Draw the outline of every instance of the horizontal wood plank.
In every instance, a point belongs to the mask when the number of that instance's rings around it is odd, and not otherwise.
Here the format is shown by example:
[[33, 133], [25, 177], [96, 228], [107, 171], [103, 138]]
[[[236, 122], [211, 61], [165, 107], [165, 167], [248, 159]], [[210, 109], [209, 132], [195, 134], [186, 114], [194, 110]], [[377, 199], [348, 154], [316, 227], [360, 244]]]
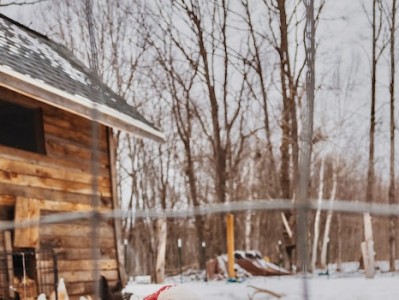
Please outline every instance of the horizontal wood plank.
[[[60, 271], [59, 274], [59, 278], [64, 278], [65, 282], [68, 283], [68, 284], [67, 288], [71, 283], [84, 282], [93, 282], [94, 278], [94, 275], [92, 271]], [[118, 271], [116, 270], [105, 270], [100, 272], [101, 274], [111, 281], [117, 281], [118, 279]], [[71, 293], [72, 295], [72, 290]]]
[[80, 132], [78, 128], [72, 131], [66, 130], [62, 128], [55, 126], [51, 124], [44, 123], [44, 129], [45, 135], [51, 135], [68, 140], [74, 142], [78, 145], [84, 145], [90, 148], [95, 142], [101, 151], [107, 151], [107, 144], [105, 140], [101, 140], [98, 136], [98, 139], [94, 139], [95, 137], [90, 136]]
[[[57, 263], [58, 270], [61, 272], [78, 271], [91, 271], [97, 268], [101, 270], [117, 270], [117, 264], [116, 259], [99, 259], [98, 261], [91, 259], [88, 260], [76, 260], [72, 261], [66, 260], [58, 260]], [[46, 269], [50, 270], [53, 266], [53, 261], [44, 261], [42, 260], [37, 262], [38, 267], [42, 269]]]
[[[91, 136], [92, 126], [92, 122], [79, 116], [75, 116], [71, 117], [71, 114], [68, 113], [59, 109], [47, 107], [43, 109], [43, 119], [44, 123], [48, 124], [69, 130], [76, 130], [78, 127], [81, 132], [85, 132], [89, 136]], [[100, 138], [104, 138], [106, 135], [106, 128], [104, 125], [100, 125], [99, 130], [99, 134]]]
[[[82, 225], [77, 225], [76, 222], [65, 224], [50, 224], [40, 227], [40, 234], [45, 235], [50, 235], [54, 234], [59, 235], [71, 237], [86, 237], [90, 235], [92, 231], [90, 224]], [[112, 227], [105, 223], [97, 228], [99, 235], [103, 238], [114, 238], [114, 233]]]
[[[83, 147], [80, 145], [68, 143], [69, 142], [52, 136], [46, 136], [46, 152], [48, 157], [60, 158], [71, 161], [75, 161], [77, 160], [81, 161], [83, 160], [91, 163], [94, 158], [96, 162], [100, 168], [107, 168], [109, 165], [109, 161], [107, 152], [103, 151], [99, 151], [93, 152], [92, 148], [87, 147]], [[96, 153], [96, 156], [92, 155], [92, 153]]]
[[12, 173], [22, 174], [36, 176], [42, 178], [50, 178], [63, 180], [83, 183], [88, 184], [92, 184], [93, 178], [98, 181], [99, 186], [108, 188], [111, 186], [109, 177], [97, 176], [93, 176], [89, 173], [84, 172], [77, 170], [70, 170], [61, 168], [57, 168], [46, 166], [42, 166], [39, 164], [30, 162], [26, 162], [19, 160], [13, 160], [9, 158], [4, 158], [0, 156], [0, 170], [6, 170]]
[[115, 247], [115, 240], [107, 238], [99, 238], [98, 243], [94, 244], [90, 237], [68, 237], [49, 235], [51, 236], [44, 235], [40, 235], [40, 247], [43, 248], [71, 248], [69, 249], [89, 248], [93, 247], [97, 245], [102, 248], [111, 248]]
[[[59, 201], [71, 203], [77, 203], [89, 205], [92, 203], [92, 195], [90, 195], [60, 191], [51, 190], [44, 188], [31, 187], [12, 184], [10, 183], [4, 183], [0, 182], [0, 193], [2, 196], [11, 197], [10, 199], [17, 196], [24, 197], [29, 197], [39, 199], [49, 200], [54, 201]], [[104, 195], [101, 195], [101, 199], [103, 206], [112, 207], [112, 202], [110, 197], [104, 197]]]
[[93, 253], [93, 248], [80, 249], [58, 248], [56, 250], [57, 258], [61, 260], [70, 260], [68, 261], [79, 260], [91, 259], [94, 257], [92, 256], [97, 256], [97, 254], [100, 259], [114, 259], [116, 256], [116, 252], [114, 248], [98, 248], [94, 250], [94, 251], [98, 251], [98, 253]]
[[[49, 157], [45, 155], [21, 150], [14, 148], [0, 145], [0, 157], [11, 160], [16, 161], [28, 162], [34, 164], [42, 166], [46, 166], [54, 168], [62, 168], [73, 172], [76, 171], [80, 171], [86, 173], [91, 174], [92, 170], [91, 163], [90, 161], [75, 161], [67, 160], [64, 158], [59, 158]], [[98, 171], [98, 176], [109, 177], [109, 169], [100, 168]]]
[[16, 197], [12, 195], [1, 195], [0, 193], [0, 205], [3, 206], [13, 206], [15, 205]]
[[[30, 175], [20, 174], [13, 172], [8, 171], [0, 168], [0, 182], [5, 183], [9, 183], [22, 186], [35, 187], [43, 188], [68, 192], [86, 194], [92, 194], [93, 190], [91, 185], [78, 182], [48, 178], [39, 177]], [[100, 186], [99, 191], [103, 196], [107, 197], [111, 197], [111, 192], [110, 188], [105, 188]]]

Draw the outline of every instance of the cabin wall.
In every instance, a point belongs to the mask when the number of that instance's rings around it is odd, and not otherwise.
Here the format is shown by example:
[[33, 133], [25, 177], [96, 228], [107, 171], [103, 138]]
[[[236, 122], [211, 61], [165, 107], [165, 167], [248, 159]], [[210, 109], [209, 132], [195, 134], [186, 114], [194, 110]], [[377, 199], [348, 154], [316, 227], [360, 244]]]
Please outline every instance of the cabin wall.
[[[23, 104], [37, 106], [42, 109], [46, 155], [0, 146], [0, 221], [9, 220], [16, 218], [32, 218], [32, 211], [22, 212], [15, 209], [17, 205], [34, 208], [40, 219], [54, 213], [82, 211], [90, 209], [93, 197], [92, 181], [93, 181], [91, 160], [93, 143], [92, 136], [92, 125], [90, 121], [73, 114], [33, 100], [1, 87], [0, 92], [0, 99], [9, 100]], [[90, 238], [92, 232], [92, 228], [89, 220], [69, 221], [65, 223], [61, 222], [53, 225], [42, 225], [38, 230], [38, 235], [35, 240], [34, 234], [26, 230], [14, 231], [12, 235], [22, 237], [12, 242], [14, 246], [27, 246], [32, 243], [38, 249], [54, 248], [58, 255], [58, 263], [59, 277], [65, 279], [69, 295], [83, 295], [92, 293], [93, 270], [97, 265], [94, 258], [99, 257], [98, 265], [102, 273], [109, 281], [112, 286], [118, 279], [118, 266], [114, 226], [112, 221], [101, 221], [97, 228], [100, 235], [97, 248]], [[108, 140], [108, 131], [105, 126], [99, 125], [98, 160], [98, 191], [101, 209], [109, 209], [113, 208], [112, 188]]]

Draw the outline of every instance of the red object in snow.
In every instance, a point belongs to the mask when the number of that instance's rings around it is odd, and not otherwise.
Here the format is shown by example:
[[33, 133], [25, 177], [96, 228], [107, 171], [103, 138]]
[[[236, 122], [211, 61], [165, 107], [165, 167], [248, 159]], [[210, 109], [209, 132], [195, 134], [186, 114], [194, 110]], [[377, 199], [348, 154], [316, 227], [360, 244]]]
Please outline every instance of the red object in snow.
[[172, 285], [168, 285], [164, 286], [157, 291], [150, 295], [145, 297], [143, 300], [157, 300], [159, 295], [161, 292], [166, 290], [172, 287]]

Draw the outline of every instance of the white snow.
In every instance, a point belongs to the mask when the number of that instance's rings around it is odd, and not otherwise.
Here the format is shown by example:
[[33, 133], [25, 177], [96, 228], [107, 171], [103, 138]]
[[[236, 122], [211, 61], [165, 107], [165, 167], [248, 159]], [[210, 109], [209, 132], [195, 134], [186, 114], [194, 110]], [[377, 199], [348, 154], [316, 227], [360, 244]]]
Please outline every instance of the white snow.
[[[337, 274], [330, 276], [316, 276], [306, 279], [309, 293], [308, 299], [320, 299], [327, 300], [331, 299], [348, 300], [364, 300], [399, 299], [399, 273], [391, 273], [379, 274], [373, 279], [365, 279], [363, 275], [358, 272], [350, 277], [338, 277]], [[304, 280], [298, 276], [279, 276], [274, 277], [256, 277], [248, 279], [240, 283], [228, 283], [224, 281], [198, 282], [191, 282], [183, 283], [184, 287], [200, 295], [200, 299], [207, 300], [240, 300], [249, 299], [253, 295], [254, 289], [248, 286], [251, 285], [270, 290], [274, 292], [286, 294], [282, 299], [299, 300], [305, 299], [303, 290]], [[134, 293], [131, 300], [141, 300], [146, 296], [157, 290], [164, 285], [154, 284], [140, 285], [131, 283], [126, 286], [126, 291]], [[267, 294], [259, 293], [251, 299], [272, 299], [272, 297], [267, 298]]]

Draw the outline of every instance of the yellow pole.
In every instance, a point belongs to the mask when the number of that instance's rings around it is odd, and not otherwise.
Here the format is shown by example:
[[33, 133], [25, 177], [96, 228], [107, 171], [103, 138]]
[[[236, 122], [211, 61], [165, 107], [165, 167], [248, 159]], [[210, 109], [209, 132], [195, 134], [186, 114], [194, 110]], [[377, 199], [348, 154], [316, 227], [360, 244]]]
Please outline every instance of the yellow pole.
[[235, 278], [234, 263], [234, 216], [231, 214], [227, 214], [226, 218], [227, 228], [227, 244], [228, 264], [228, 274], [229, 278]]

